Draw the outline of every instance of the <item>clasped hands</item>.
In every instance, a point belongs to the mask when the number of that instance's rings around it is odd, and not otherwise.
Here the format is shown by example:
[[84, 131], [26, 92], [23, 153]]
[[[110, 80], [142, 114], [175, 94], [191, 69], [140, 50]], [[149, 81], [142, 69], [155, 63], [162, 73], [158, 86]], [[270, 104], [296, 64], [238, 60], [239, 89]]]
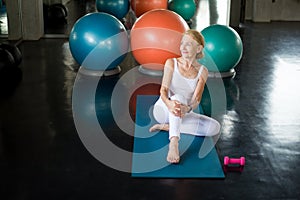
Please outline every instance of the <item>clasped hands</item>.
[[168, 108], [170, 112], [174, 115], [178, 117], [182, 117], [181, 118], [190, 110], [190, 107], [187, 105], [183, 104], [180, 102], [176, 100], [170, 100], [168, 104]]

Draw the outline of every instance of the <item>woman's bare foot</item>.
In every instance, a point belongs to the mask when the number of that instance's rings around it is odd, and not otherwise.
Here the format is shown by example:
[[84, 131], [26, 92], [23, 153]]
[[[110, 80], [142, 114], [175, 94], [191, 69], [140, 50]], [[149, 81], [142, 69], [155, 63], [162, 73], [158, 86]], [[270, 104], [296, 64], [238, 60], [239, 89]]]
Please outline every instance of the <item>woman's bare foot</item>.
[[171, 163], [179, 163], [180, 159], [178, 146], [178, 142], [179, 138], [177, 137], [172, 137], [170, 140], [169, 147], [169, 151], [167, 157], [167, 161]]
[[169, 124], [156, 124], [152, 126], [149, 130], [151, 132], [157, 131], [160, 130], [169, 131]]

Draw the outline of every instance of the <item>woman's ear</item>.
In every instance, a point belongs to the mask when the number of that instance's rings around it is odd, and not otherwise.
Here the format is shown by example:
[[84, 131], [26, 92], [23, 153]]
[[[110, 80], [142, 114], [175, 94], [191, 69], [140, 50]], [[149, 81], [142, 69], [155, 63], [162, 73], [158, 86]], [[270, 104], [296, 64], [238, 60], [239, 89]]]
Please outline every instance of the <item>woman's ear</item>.
[[203, 45], [198, 45], [197, 49], [197, 53], [201, 53], [203, 49]]

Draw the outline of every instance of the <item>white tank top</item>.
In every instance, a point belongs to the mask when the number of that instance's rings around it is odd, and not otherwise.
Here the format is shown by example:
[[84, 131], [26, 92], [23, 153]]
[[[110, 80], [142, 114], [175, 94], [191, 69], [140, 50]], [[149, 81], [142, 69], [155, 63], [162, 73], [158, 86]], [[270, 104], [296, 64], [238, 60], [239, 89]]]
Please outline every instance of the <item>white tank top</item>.
[[181, 75], [180, 70], [179, 72], [177, 60], [178, 59], [174, 58], [174, 69], [172, 78], [169, 90], [169, 96], [173, 96], [175, 94], [179, 94], [184, 96], [189, 104], [191, 103], [191, 100], [197, 85], [199, 78], [200, 77], [203, 70], [203, 66], [200, 68], [198, 73], [196, 77], [192, 79], [191, 78], [187, 78]]

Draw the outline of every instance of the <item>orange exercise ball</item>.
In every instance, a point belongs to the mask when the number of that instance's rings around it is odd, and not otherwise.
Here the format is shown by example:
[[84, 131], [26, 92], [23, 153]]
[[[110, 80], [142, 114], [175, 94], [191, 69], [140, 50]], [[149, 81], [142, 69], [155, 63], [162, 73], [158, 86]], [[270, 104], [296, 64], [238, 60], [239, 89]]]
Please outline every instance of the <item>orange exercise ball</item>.
[[179, 15], [173, 11], [162, 9], [157, 9], [148, 12], [139, 17], [132, 27], [130, 40], [131, 44], [131, 48], [133, 55], [137, 62], [147, 69], [154, 70], [163, 70], [164, 64], [168, 58], [176, 57], [180, 57], [180, 44], [183, 33], [189, 29], [189, 27], [185, 20]]
[[138, 17], [145, 13], [154, 9], [167, 9], [168, 5], [168, 0], [131, 0], [131, 7], [132, 9], [135, 13], [136, 17]]

